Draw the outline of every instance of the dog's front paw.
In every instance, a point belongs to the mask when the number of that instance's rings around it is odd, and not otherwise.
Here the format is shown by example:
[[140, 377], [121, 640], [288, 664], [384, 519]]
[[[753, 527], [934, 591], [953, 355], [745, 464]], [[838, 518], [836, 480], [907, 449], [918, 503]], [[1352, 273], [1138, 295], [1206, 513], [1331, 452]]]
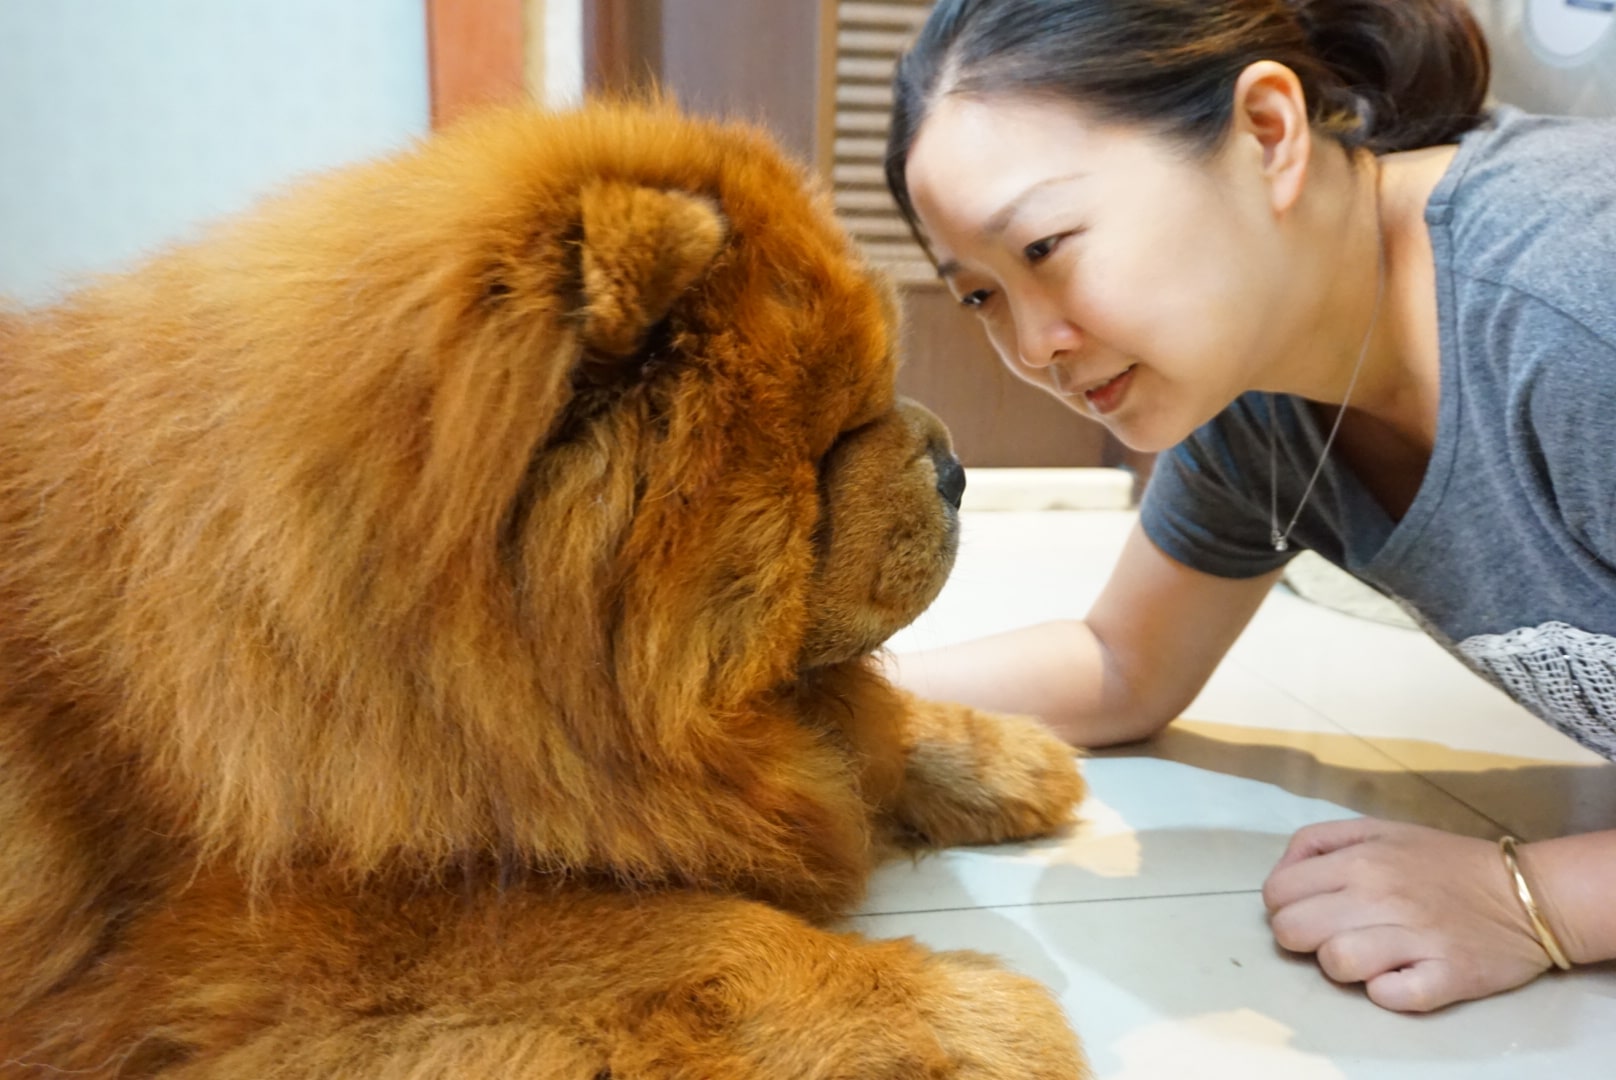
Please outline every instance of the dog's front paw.
[[919, 997], [920, 1005], [931, 1014], [932, 1025], [952, 1067], [943, 1075], [953, 1080], [1093, 1080], [1081, 1047], [1055, 998], [1045, 987], [1028, 978], [1003, 969], [997, 960], [969, 952], [943, 952], [930, 955], [924, 969], [929, 993]]
[[1048, 834], [1069, 823], [1086, 790], [1076, 763], [1076, 752], [1032, 718], [982, 712], [968, 707], [913, 700], [903, 786], [893, 812], [901, 831], [915, 843], [938, 846], [993, 843]]

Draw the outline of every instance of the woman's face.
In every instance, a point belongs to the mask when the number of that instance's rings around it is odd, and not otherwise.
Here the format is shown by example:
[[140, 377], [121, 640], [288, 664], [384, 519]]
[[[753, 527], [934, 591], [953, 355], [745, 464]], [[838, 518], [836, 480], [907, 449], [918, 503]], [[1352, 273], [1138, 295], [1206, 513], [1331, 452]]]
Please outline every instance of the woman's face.
[[1288, 333], [1283, 250], [1255, 141], [1233, 140], [1209, 158], [1195, 159], [1172, 142], [1137, 129], [1091, 123], [1078, 109], [1063, 102], [944, 97], [921, 127], [907, 163], [908, 191], [946, 283], [957, 298], [982, 319], [995, 348], [1014, 373], [1103, 424], [1135, 450], [1158, 451], [1176, 444], [1246, 390], [1265, 386]]

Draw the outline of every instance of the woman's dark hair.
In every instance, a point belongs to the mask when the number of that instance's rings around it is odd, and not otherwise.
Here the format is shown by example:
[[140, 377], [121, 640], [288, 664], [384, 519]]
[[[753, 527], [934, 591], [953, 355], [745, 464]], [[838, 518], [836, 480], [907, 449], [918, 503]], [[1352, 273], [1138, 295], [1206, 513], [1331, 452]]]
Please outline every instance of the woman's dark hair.
[[1260, 60], [1278, 61], [1297, 73], [1315, 130], [1348, 148], [1385, 152], [1446, 143], [1479, 123], [1489, 77], [1489, 56], [1481, 30], [1461, 0], [940, 0], [897, 69], [886, 163], [887, 184], [912, 226], [916, 221], [905, 178], [908, 155], [929, 107], [943, 95], [1026, 97], [1075, 101], [1101, 121], [1145, 124], [1203, 154], [1219, 145], [1230, 124], [1234, 86], [1245, 66]]

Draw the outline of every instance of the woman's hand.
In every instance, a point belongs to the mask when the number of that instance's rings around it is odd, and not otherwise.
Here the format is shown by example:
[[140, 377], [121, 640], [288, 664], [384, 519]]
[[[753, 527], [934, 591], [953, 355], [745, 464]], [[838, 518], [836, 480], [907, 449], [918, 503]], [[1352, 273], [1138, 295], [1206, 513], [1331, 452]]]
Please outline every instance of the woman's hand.
[[1363, 982], [1374, 1003], [1394, 1011], [1422, 1012], [1507, 990], [1531, 981], [1550, 966], [1550, 959], [1536, 940], [1495, 843], [1417, 826], [1367, 818], [1313, 825], [1299, 831], [1264, 885], [1263, 894], [1277, 943], [1296, 952], [1315, 952], [1323, 971], [1338, 982]]

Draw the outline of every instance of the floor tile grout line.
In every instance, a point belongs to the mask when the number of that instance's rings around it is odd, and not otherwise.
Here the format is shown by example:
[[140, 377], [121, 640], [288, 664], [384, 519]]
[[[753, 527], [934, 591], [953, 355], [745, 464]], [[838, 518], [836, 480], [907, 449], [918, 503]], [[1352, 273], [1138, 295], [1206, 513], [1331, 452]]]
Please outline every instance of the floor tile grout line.
[[1234, 664], [1247, 674], [1257, 679], [1271, 689], [1297, 704], [1347, 736], [1360, 742], [1410, 775], [1418, 778], [1421, 782], [1467, 809], [1502, 833], [1511, 831], [1491, 814], [1474, 805], [1466, 798], [1437, 783], [1421, 769], [1408, 765], [1389, 750], [1379, 745], [1368, 737], [1351, 730], [1289, 688], [1264, 676], [1260, 670], [1232, 657], [1226, 657], [1225, 662]]
[[1306, 710], [1309, 714], [1322, 721], [1341, 734], [1369, 745], [1374, 749], [1378, 750], [1363, 737], [1347, 728], [1317, 706], [1301, 697], [1291, 690], [1267, 677], [1263, 671], [1232, 655], [1226, 655], [1222, 663], [1233, 665], [1249, 676]]

